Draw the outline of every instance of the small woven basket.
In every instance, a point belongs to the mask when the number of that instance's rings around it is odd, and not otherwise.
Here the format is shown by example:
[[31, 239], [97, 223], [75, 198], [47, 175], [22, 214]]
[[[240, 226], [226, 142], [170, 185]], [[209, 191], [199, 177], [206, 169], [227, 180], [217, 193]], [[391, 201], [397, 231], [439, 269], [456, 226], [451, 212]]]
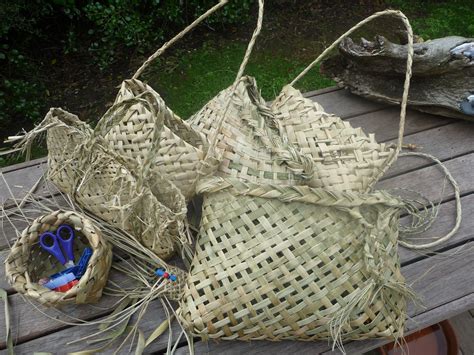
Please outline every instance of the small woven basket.
[[[23, 231], [20, 238], [15, 242], [5, 262], [5, 269], [7, 278], [10, 283], [18, 292], [49, 306], [56, 306], [71, 303], [81, 304], [86, 303], [95, 303], [101, 298], [102, 292], [107, 280], [112, 260], [112, 253], [110, 245], [106, 242], [97, 226], [89, 219], [75, 212], [59, 210], [47, 215], [42, 216], [34, 220], [31, 225]], [[48, 231], [54, 231], [62, 224], [67, 224], [74, 228], [76, 235], [74, 242], [74, 250], [75, 260], [79, 260], [83, 249], [88, 246], [94, 251], [89, 261], [86, 271], [77, 284], [65, 292], [57, 292], [40, 285], [38, 281], [64, 269], [63, 265], [50, 254], [41, 248], [38, 241], [41, 234]]]
[[405, 285], [401, 274], [397, 249], [399, 210], [403, 204], [400, 200], [382, 192], [367, 194], [331, 191], [300, 186], [293, 187], [247, 183], [234, 179], [213, 178], [198, 185], [200, 192], [204, 194], [203, 215], [195, 255], [180, 304], [180, 320], [191, 333], [204, 339], [249, 340], [306, 340], [331, 339], [335, 341], [376, 337], [396, 338], [402, 334], [406, 311], [406, 299], [413, 294]]

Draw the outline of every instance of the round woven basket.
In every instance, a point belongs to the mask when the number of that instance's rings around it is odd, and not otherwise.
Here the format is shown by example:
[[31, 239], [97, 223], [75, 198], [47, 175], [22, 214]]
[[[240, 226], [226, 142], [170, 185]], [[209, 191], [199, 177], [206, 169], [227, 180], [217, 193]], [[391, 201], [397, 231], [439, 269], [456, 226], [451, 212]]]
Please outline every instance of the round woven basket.
[[[46, 305], [53, 306], [69, 303], [94, 303], [99, 300], [107, 280], [112, 260], [112, 253], [110, 245], [105, 241], [100, 231], [92, 221], [75, 212], [58, 210], [50, 214], [44, 215], [34, 220], [31, 225], [24, 230], [19, 238], [12, 247], [11, 251], [6, 260], [5, 265], [7, 279], [17, 292], [24, 294]], [[62, 224], [69, 225], [75, 229], [74, 250], [75, 261], [79, 259], [85, 246], [94, 250], [84, 274], [76, 285], [66, 292], [57, 292], [40, 285], [38, 281], [64, 269], [62, 265], [50, 254], [42, 249], [39, 244], [39, 236], [43, 233], [49, 231], [53, 232]]]

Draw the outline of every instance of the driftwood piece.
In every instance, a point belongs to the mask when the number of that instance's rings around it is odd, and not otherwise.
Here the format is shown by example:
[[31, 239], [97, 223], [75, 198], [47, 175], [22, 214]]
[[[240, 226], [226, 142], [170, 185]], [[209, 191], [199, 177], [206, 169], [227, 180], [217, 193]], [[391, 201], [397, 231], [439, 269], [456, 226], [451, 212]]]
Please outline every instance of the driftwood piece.
[[[429, 113], [474, 121], [474, 63], [474, 39], [452, 36], [414, 44], [414, 53], [413, 74], [408, 103], [412, 108]], [[326, 60], [322, 66], [322, 72], [329, 75], [341, 86], [348, 88], [352, 93], [381, 102], [393, 104], [399, 104], [402, 95], [404, 76], [406, 68], [407, 46], [391, 42], [382, 36], [376, 36], [373, 42], [362, 38], [358, 44], [348, 37], [339, 45], [339, 54]]]

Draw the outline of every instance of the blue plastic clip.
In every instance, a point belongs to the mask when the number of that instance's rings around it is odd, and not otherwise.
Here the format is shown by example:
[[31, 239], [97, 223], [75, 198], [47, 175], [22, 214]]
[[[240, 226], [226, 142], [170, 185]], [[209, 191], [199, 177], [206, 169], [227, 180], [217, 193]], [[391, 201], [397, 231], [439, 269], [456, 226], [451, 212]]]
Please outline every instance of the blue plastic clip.
[[176, 281], [177, 280], [177, 276], [173, 274], [169, 274], [165, 269], [159, 268], [155, 271], [155, 275], [159, 277], [164, 277], [162, 278], [168, 279], [172, 281]]
[[54, 289], [61, 286], [65, 285], [72, 281], [76, 279], [76, 276], [72, 273], [67, 273], [65, 274], [64, 274], [54, 278], [52, 277], [49, 282], [48, 282], [43, 286], [50, 289]]
[[66, 274], [72, 273], [75, 275], [76, 275], [78, 270], [78, 266], [76, 265], [77, 266], [70, 267], [63, 270], [50, 276], [50, 279], [54, 279]]
[[83, 252], [77, 264], [78, 269], [75, 273], [77, 279], [80, 279], [84, 274], [87, 268], [88, 264], [89, 261], [93, 253], [92, 249], [87, 247], [83, 250]]

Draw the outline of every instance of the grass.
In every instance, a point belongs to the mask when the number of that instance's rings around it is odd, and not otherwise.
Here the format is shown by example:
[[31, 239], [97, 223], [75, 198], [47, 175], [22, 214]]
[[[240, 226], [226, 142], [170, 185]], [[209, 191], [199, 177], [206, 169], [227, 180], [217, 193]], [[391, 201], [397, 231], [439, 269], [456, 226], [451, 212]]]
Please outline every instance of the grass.
[[[157, 65], [146, 75], [150, 84], [162, 94], [168, 106], [184, 119], [188, 118], [219, 92], [231, 85], [234, 80], [246, 49], [246, 44], [233, 42], [222, 45], [218, 45], [214, 43], [207, 43], [201, 48], [191, 51], [182, 52]], [[245, 73], [255, 77], [264, 98], [268, 100], [274, 99], [284, 85], [288, 84], [295, 76], [305, 68], [308, 62], [299, 60], [290, 60], [282, 55], [268, 51], [257, 51], [250, 60]], [[303, 91], [313, 90], [334, 85], [333, 81], [319, 74], [317, 67], [301, 80], [297, 86]]]
[[474, 8], [472, 0], [428, 1], [402, 0], [392, 0], [387, 3], [394, 8], [398, 8], [406, 14], [410, 20], [415, 34], [420, 35], [425, 40], [454, 35], [468, 37], [474, 37]]

